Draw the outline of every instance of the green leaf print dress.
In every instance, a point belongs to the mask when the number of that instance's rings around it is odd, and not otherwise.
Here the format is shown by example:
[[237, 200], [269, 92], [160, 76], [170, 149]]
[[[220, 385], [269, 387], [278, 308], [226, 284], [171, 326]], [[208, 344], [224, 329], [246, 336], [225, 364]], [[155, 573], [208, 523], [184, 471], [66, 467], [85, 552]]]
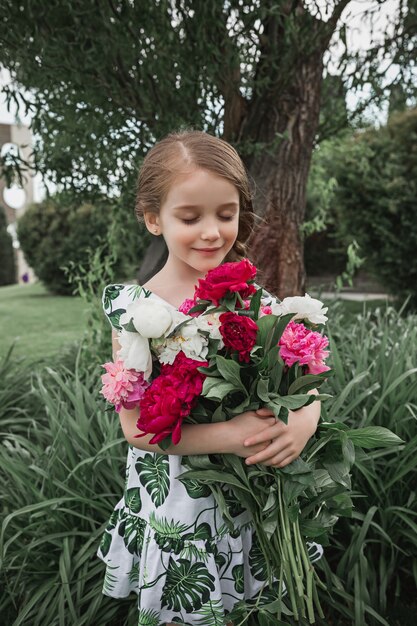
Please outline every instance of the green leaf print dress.
[[[125, 491], [123, 497], [116, 506], [101, 540], [98, 555], [107, 565], [102, 593], [115, 598], [127, 597], [132, 591], [138, 595], [139, 626], [159, 626], [169, 622], [197, 626], [222, 626], [228, 622], [227, 616], [240, 601], [256, 600], [260, 592], [267, 602], [274, 598], [266, 586], [266, 569], [246, 512], [238, 502], [233, 502], [234, 530], [227, 528], [209, 488], [195, 481], [180, 481], [177, 477], [188, 469], [185, 465], [186, 457], [146, 452], [130, 446], [127, 459]], [[162, 298], [139, 286], [115, 284], [106, 286], [103, 293], [103, 305], [105, 313], [113, 328], [120, 332], [119, 318], [131, 302], [138, 298]], [[319, 559], [323, 549], [317, 544], [311, 544], [309, 552], [312, 561]]]

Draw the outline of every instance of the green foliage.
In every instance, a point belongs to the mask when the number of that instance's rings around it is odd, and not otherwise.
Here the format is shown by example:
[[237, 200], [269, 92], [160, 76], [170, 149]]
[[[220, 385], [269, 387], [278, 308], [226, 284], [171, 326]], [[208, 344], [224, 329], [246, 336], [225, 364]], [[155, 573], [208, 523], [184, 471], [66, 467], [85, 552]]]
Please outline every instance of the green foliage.
[[[173, 129], [187, 125], [208, 130], [217, 134], [238, 135], [242, 154], [254, 154], [268, 150], [274, 154], [287, 132], [277, 125], [277, 96], [286, 95], [278, 117], [285, 117], [297, 99], [297, 90], [293, 88], [301, 67], [317, 57], [317, 66], [335, 30], [334, 45], [343, 50], [336, 77], [327, 71], [323, 86], [323, 113], [319, 135], [328, 137], [348, 122], [344, 98], [346, 90], [371, 82], [373, 98], [382, 100], [387, 95], [376, 59], [382, 51], [391, 58], [399, 51], [396, 61], [404, 70], [398, 78], [409, 87], [408, 96], [413, 92], [412, 78], [405, 69], [412, 61], [414, 23], [405, 9], [395, 15], [385, 45], [372, 46], [365, 54], [347, 49], [345, 25], [339, 20], [340, 2], [329, 2], [329, 14], [334, 12], [334, 21], [324, 18], [316, 2], [300, 10], [297, 4], [238, 1], [224, 2], [183, 0], [175, 3], [146, 1], [97, 3], [91, 0], [39, 4], [36, 0], [3, 0], [0, 15], [3, 30], [8, 33], [0, 51], [0, 63], [10, 71], [16, 83], [5, 88], [6, 99], [32, 111], [34, 136], [38, 137], [35, 147], [36, 167], [55, 181], [80, 189], [133, 190], [137, 167], [143, 156], [154, 141]], [[271, 137], [257, 131], [260, 121], [272, 129]], [[372, 6], [366, 14], [375, 13], [379, 10]], [[314, 117], [316, 112], [310, 107], [305, 110]], [[328, 54], [328, 63], [332, 65], [332, 54]]]
[[377, 130], [369, 130], [345, 142], [335, 154], [333, 171], [338, 183], [335, 198], [335, 211], [339, 241], [348, 242], [352, 237], [356, 239], [367, 259], [367, 266], [378, 279], [393, 293], [403, 298], [411, 293], [410, 305], [417, 307], [417, 258], [415, 254], [415, 242], [417, 238], [417, 224], [415, 202], [417, 191], [417, 153], [415, 149], [417, 141], [417, 108], [391, 117], [387, 126]]
[[18, 221], [18, 236], [25, 255], [38, 277], [52, 293], [63, 295], [69, 295], [74, 292], [71, 283], [91, 282], [91, 267], [96, 268], [98, 255], [101, 260], [100, 267], [106, 269], [100, 280], [105, 280], [105, 275], [126, 277], [126, 273], [134, 273], [135, 269], [133, 262], [140, 260], [143, 249], [140, 226], [136, 223], [134, 227], [128, 220], [124, 227], [119, 226], [120, 207], [117, 201], [102, 197], [89, 201], [72, 194], [62, 193], [40, 203], [31, 205]]
[[301, 228], [304, 239], [304, 257], [307, 276], [315, 276], [340, 273], [345, 269], [346, 261], [346, 252], [344, 246], [335, 236], [335, 197], [337, 182], [332, 169], [334, 146], [341, 139], [335, 139], [321, 142], [313, 153], [307, 188], [306, 218]]
[[77, 262], [87, 265], [89, 250], [94, 249], [106, 238], [111, 217], [111, 207], [103, 202], [94, 204], [88, 203], [78, 203], [68, 196], [61, 195], [30, 206], [18, 221], [18, 235], [21, 246], [29, 263], [33, 268], [38, 277], [53, 294], [68, 295], [72, 294], [72, 289], [65, 275], [63, 268], [71, 262]]
[[337, 265], [342, 250], [355, 245], [352, 269], [358, 266], [358, 254], [365, 259], [365, 268], [371, 273], [393, 294], [403, 298], [410, 294], [410, 306], [417, 307], [417, 259], [415, 253], [415, 242], [417, 238], [417, 224], [415, 206], [415, 198], [417, 194], [417, 153], [415, 149], [417, 138], [417, 108], [401, 114], [393, 115], [386, 126], [377, 130], [371, 129], [350, 137], [346, 136], [321, 145], [314, 155], [309, 187], [308, 221], [304, 228], [307, 234], [318, 231], [306, 241], [306, 262], [309, 273], [315, 273], [316, 268], [323, 269]]
[[12, 284], [16, 282], [16, 273], [13, 244], [11, 235], [7, 231], [7, 222], [4, 208], [0, 205], [0, 286]]
[[[1, 424], [0, 471], [3, 517], [0, 539], [0, 582], [3, 592], [0, 602], [0, 612], [4, 623], [61, 626], [80, 624], [134, 626], [138, 618], [135, 598], [117, 602], [101, 595], [105, 566], [94, 557], [105, 526], [124, 487], [123, 480], [126, 451], [115, 414], [105, 410], [105, 403], [98, 393], [100, 367], [81, 365], [81, 353], [49, 367], [29, 368], [27, 364], [9, 357], [0, 363], [0, 418]], [[406, 442], [397, 448], [369, 450], [367, 460], [358, 455], [352, 479], [355, 508], [352, 518], [345, 518], [337, 524], [329, 546], [325, 547], [325, 558], [316, 563], [321, 577], [333, 586], [332, 595], [320, 592], [326, 618], [317, 622], [319, 626], [331, 624], [398, 624], [388, 618], [397, 599], [403, 606], [409, 605], [416, 583], [414, 577], [417, 542], [416, 528], [417, 502], [414, 496], [417, 473], [415, 458], [417, 439], [417, 375], [415, 363], [415, 346], [417, 342], [417, 320], [415, 315], [404, 316], [388, 306], [347, 318], [338, 310], [339, 305], [334, 305], [329, 326], [334, 375], [327, 383], [334, 398], [323, 403], [323, 420], [334, 419], [343, 425], [365, 428], [372, 426], [388, 427]], [[190, 588], [192, 572], [175, 566], [171, 573], [167, 591], [183, 576], [182, 594], [188, 602], [198, 593], [198, 602], [205, 600], [206, 587], [197, 590]], [[138, 506], [134, 492], [129, 495], [134, 508]], [[408, 622], [402, 618], [401, 626], [413, 623], [414, 612]], [[283, 623], [296, 624], [286, 615]], [[111, 571], [105, 583], [111, 588]], [[207, 605], [203, 604], [199, 610], [202, 615]], [[256, 570], [255, 554], [250, 554]]]
[[417, 315], [403, 316], [393, 308], [387, 306], [371, 312], [365, 310], [348, 324], [342, 316], [333, 316], [329, 324], [331, 343], [330, 347], [335, 375], [329, 381], [330, 391], [335, 397], [334, 401], [327, 401], [322, 408], [323, 419], [331, 418], [349, 426], [384, 426], [396, 433], [405, 443], [394, 448], [367, 451], [367, 456], [358, 453], [352, 476], [355, 508], [351, 519], [344, 518], [336, 527], [331, 547], [326, 549], [325, 553], [333, 573], [327, 570], [327, 575], [336, 587], [335, 608], [339, 598], [343, 603], [350, 593], [355, 626], [381, 623], [365, 609], [369, 607], [384, 616], [395, 598], [402, 598], [402, 602], [409, 602], [409, 590], [415, 589], [417, 561], [417, 502], [415, 495], [417, 472], [415, 453], [417, 442], [417, 369], [415, 361], [415, 347], [417, 343]]
[[[136, 624], [137, 612], [135, 602], [114, 602], [100, 594], [104, 578], [104, 566], [95, 556], [105, 524], [110, 516], [115, 501], [123, 490], [123, 469], [126, 451], [119, 436], [119, 424], [113, 413], [105, 412], [105, 400], [98, 397], [97, 388], [100, 373], [95, 366], [81, 372], [78, 357], [65, 365], [58, 362], [54, 368], [43, 367], [30, 374], [22, 364], [16, 364], [9, 357], [1, 363], [0, 405], [8, 410], [2, 417], [0, 457], [2, 492], [2, 524], [0, 536], [1, 588], [0, 612], [4, 624], [25, 624], [58, 626], [80, 624]], [[14, 405], [11, 412], [7, 408], [12, 394]]]

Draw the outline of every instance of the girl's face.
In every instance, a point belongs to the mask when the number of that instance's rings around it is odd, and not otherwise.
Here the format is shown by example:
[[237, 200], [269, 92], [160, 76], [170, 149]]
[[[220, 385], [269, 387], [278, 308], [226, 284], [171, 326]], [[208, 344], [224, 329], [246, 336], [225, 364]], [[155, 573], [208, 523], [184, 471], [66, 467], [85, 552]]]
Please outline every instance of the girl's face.
[[[198, 274], [204, 274], [221, 263], [231, 249], [237, 237], [239, 222], [239, 193], [236, 187], [226, 179], [207, 170], [196, 169], [186, 174], [180, 175], [171, 186], [165, 199], [161, 205], [159, 215], [148, 215], [147, 223], [151, 232], [155, 230], [152, 221], [159, 229], [159, 234], [163, 235], [169, 251], [168, 263], [173, 264], [178, 269], [191, 269]], [[152, 220], [149, 226], [148, 219]]]

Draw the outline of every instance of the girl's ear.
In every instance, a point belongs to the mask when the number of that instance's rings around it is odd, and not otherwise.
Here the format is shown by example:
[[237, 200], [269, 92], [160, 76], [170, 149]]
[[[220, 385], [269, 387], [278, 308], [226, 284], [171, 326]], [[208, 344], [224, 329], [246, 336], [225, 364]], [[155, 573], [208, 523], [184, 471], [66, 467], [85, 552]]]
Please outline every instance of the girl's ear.
[[159, 216], [155, 213], [151, 212], [148, 212], [144, 213], [144, 218], [146, 226], [149, 231], [150, 232], [155, 235], [159, 235], [160, 233]]

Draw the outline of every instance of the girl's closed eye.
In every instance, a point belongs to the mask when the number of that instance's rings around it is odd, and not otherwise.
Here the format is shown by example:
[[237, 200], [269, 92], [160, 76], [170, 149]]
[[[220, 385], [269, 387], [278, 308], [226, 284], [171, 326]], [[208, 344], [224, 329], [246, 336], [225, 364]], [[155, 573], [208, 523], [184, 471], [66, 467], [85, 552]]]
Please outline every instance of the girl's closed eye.
[[[194, 223], [199, 219], [197, 218], [193, 218], [191, 219], [181, 219], [181, 220], [184, 224], [188, 224], [190, 225]], [[230, 221], [235, 217], [233, 216], [219, 216], [219, 220], [220, 219], [224, 221]]]

